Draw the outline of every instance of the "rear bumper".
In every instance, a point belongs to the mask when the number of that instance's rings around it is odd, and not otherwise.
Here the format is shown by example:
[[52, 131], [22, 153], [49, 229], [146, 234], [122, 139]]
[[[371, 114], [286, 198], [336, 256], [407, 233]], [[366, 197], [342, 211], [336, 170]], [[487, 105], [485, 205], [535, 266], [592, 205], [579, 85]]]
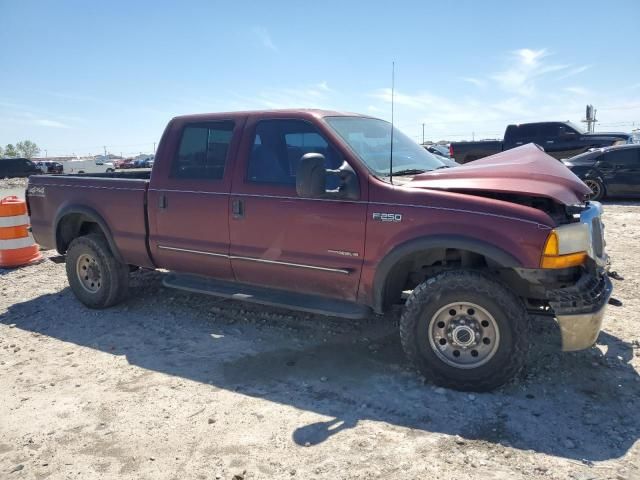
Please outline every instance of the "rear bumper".
[[585, 273], [574, 286], [565, 288], [548, 290], [547, 295], [548, 302], [555, 314], [560, 327], [562, 340], [562, 350], [567, 351], [574, 351], [589, 348], [594, 344], [600, 331], [607, 304], [612, 292], [612, 284], [604, 270], [597, 273]]

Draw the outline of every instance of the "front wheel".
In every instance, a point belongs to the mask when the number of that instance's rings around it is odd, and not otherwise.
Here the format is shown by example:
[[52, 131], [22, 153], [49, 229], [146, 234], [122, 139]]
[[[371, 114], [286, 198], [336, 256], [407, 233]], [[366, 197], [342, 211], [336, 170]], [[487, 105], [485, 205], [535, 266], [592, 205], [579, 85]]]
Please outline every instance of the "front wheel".
[[589, 197], [590, 200], [598, 201], [602, 199], [605, 195], [605, 188], [603, 183], [599, 179], [595, 178], [589, 178], [584, 180], [584, 183], [591, 189], [591, 193]]
[[526, 359], [529, 344], [528, 333], [529, 327], [527, 315], [523, 302], [501, 283], [479, 272], [467, 271], [451, 271], [439, 274], [416, 287], [407, 301], [400, 323], [401, 342], [406, 355], [426, 378], [439, 385], [459, 390], [472, 391], [486, 391], [491, 390], [511, 380], [521, 369]]
[[105, 171], [108, 173], [113, 173], [115, 170], [111, 168], [109, 168]]
[[112, 253], [104, 236], [96, 233], [76, 238], [71, 242], [66, 255], [66, 271], [70, 287], [77, 298], [88, 307], [98, 309], [106, 308], [116, 304], [123, 300], [128, 290], [129, 272], [129, 266], [119, 262]]

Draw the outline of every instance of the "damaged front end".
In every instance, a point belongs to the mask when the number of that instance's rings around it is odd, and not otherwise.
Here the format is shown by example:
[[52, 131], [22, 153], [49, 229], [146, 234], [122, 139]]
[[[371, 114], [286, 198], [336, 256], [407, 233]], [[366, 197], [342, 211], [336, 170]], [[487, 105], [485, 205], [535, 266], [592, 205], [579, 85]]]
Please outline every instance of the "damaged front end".
[[527, 285], [526, 297], [537, 301], [540, 309], [550, 309], [557, 319], [561, 332], [563, 351], [575, 351], [591, 347], [595, 342], [600, 331], [607, 304], [612, 293], [612, 284], [607, 274], [608, 264], [608, 257], [605, 251], [604, 232], [601, 220], [602, 208], [598, 202], [589, 202], [584, 205], [567, 207], [567, 212], [572, 221], [556, 228], [550, 235], [542, 257], [540, 269], [517, 269], [516, 272]]

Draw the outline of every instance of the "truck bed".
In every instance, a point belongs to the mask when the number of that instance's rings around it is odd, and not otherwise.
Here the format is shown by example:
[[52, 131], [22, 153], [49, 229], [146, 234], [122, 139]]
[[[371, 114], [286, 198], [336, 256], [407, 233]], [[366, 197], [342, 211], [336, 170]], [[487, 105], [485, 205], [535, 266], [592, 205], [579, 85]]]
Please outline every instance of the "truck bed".
[[[153, 266], [147, 247], [147, 233], [146, 195], [149, 183], [150, 172], [115, 172], [111, 173], [65, 175], [39, 175], [30, 177], [27, 193], [27, 199], [32, 220], [32, 231], [35, 239], [43, 248], [65, 250], [56, 244], [55, 233], [59, 228], [76, 228], [73, 223], [89, 219], [97, 222], [111, 234], [112, 248], [116, 249], [124, 262], [140, 266]], [[74, 220], [70, 226], [60, 221], [64, 218]]]
[[455, 142], [451, 143], [450, 148], [453, 154], [453, 158], [459, 163], [466, 163], [498, 153], [503, 151], [503, 142], [499, 140], [481, 140], [483, 141], [459, 142]]

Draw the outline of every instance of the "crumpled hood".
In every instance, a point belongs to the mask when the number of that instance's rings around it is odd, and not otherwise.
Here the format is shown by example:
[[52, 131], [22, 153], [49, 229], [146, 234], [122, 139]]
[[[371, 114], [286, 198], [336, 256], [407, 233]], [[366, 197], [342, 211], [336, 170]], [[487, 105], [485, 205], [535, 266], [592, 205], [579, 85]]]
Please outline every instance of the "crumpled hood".
[[547, 154], [534, 144], [531, 143], [490, 156], [454, 168], [438, 170], [417, 175], [405, 187], [437, 189], [462, 192], [488, 191], [546, 197], [566, 205], [570, 205], [583, 202], [590, 189], [562, 163]]

